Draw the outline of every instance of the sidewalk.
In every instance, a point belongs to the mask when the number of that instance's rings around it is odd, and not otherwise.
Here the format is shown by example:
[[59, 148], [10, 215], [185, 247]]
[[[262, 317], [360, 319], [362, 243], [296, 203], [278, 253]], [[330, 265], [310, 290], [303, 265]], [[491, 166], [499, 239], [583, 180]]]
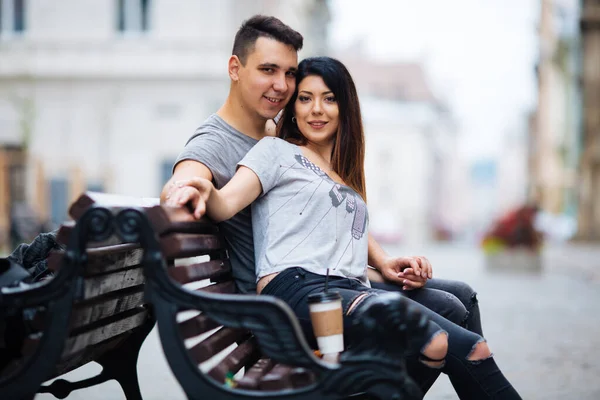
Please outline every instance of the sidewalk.
[[543, 262], [544, 268], [558, 274], [565, 273], [570, 275], [579, 274], [587, 280], [595, 282], [600, 282], [600, 243], [595, 244], [589, 243], [572, 242], [560, 244], [550, 244], [545, 247], [543, 251]]

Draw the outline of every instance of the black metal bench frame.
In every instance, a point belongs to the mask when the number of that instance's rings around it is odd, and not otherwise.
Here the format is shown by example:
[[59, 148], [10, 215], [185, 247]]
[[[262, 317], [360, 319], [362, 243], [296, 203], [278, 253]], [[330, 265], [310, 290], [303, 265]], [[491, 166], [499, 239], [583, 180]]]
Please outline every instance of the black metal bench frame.
[[146, 320], [127, 333], [127, 337], [115, 347], [96, 353], [93, 358], [81, 361], [80, 366], [94, 360], [104, 367], [101, 373], [93, 377], [76, 382], [70, 382], [63, 379], [56, 380], [50, 386], [42, 386], [42, 382], [55, 377], [54, 372], [60, 360], [69, 331], [69, 322], [75, 301], [82, 298], [84, 286], [83, 272], [87, 261], [86, 245], [90, 242], [101, 242], [109, 238], [120, 224], [114, 224], [112, 212], [105, 208], [94, 208], [85, 213], [72, 230], [61, 268], [52, 279], [25, 287], [3, 288], [0, 292], [0, 317], [21, 315], [23, 309], [34, 309], [42, 307], [45, 309], [43, 333], [31, 355], [24, 357], [19, 367], [0, 378], [0, 399], [31, 399], [38, 393], [51, 393], [58, 398], [65, 398], [72, 390], [92, 386], [114, 378], [119, 382], [128, 400], [141, 399], [137, 376], [137, 359], [142, 343], [155, 324], [155, 319], [150, 309]]
[[[145, 279], [145, 302], [152, 305], [152, 317], [129, 339], [136, 343], [131, 345], [129, 365], [107, 361], [103, 373], [98, 376], [75, 383], [62, 382], [41, 391], [49, 391], [62, 398], [75, 388], [91, 386], [113, 378], [119, 380], [129, 399], [141, 397], [134, 366], [143, 340], [157, 321], [162, 345], [169, 365], [189, 399], [249, 399], [262, 398], [285, 399], [341, 399], [359, 395], [363, 398], [396, 399], [408, 399], [421, 398], [417, 387], [406, 374], [403, 351], [397, 346], [392, 350], [388, 344], [399, 338], [382, 338], [373, 326], [380, 316], [376, 315], [369, 321], [362, 321], [355, 327], [366, 337], [363, 343], [342, 353], [339, 364], [327, 363], [316, 357], [305, 341], [298, 322], [290, 308], [281, 300], [268, 296], [214, 293], [188, 290], [172, 281], [167, 273], [168, 266], [158, 235], [154, 230], [147, 209], [137, 208], [109, 209], [92, 203], [78, 221], [70, 237], [64, 260], [64, 266], [52, 280], [24, 289], [3, 289], [0, 306], [8, 314], [27, 308], [46, 305], [48, 309], [46, 329], [37, 349], [17, 375], [0, 378], [0, 398], [15, 399], [32, 398], [43, 382], [49, 379], [59, 359], [68, 329], [68, 322], [73, 303], [82, 290], [81, 270], [86, 263], [86, 243], [90, 241], [102, 241], [115, 234], [126, 243], [139, 243], [143, 251], [142, 263]], [[311, 372], [315, 379], [298, 388], [268, 391], [247, 390], [228, 386], [214, 380], [200, 371], [189, 355], [179, 331], [176, 318], [180, 309], [198, 310], [222, 326], [252, 331], [262, 354], [278, 363], [303, 368]], [[204, 222], [184, 222], [179, 224], [180, 232], [215, 234], [215, 225]]]

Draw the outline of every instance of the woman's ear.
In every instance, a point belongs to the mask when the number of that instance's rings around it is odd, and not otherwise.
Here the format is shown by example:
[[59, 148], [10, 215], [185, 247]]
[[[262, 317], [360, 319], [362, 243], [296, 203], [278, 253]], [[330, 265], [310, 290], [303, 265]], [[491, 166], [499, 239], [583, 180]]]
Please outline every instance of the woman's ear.
[[239, 81], [239, 71], [242, 66], [241, 62], [237, 56], [236, 55], [232, 55], [229, 59], [228, 64], [228, 72], [231, 80], [235, 82]]

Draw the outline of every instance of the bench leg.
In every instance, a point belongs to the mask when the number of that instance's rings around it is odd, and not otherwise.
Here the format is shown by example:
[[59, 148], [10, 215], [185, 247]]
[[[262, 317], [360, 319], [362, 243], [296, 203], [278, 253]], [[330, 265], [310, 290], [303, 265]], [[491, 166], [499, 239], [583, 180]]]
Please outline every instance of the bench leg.
[[147, 323], [146, 326], [131, 335], [122, 345], [100, 357], [97, 361], [103, 368], [101, 375], [106, 375], [106, 379], [115, 379], [121, 386], [125, 395], [127, 400], [142, 400], [137, 373], [137, 364], [139, 352], [146, 337], [150, 332], [154, 325], [154, 321]]
[[67, 397], [71, 392], [78, 389], [85, 388], [99, 384], [104, 382], [110, 379], [102, 374], [86, 379], [74, 382], [69, 381], [64, 379], [58, 379], [53, 382], [47, 386], [41, 386], [37, 393], [50, 393], [55, 397], [59, 399], [63, 399]]
[[116, 380], [122, 388], [127, 400], [142, 400], [137, 373], [137, 362], [140, 349], [146, 337], [154, 326], [154, 321], [149, 321], [145, 326], [134, 333], [116, 348], [107, 352], [94, 361], [103, 367], [101, 373], [93, 377], [78, 381], [72, 382], [62, 379], [57, 379], [50, 385], [41, 387], [38, 393], [50, 393], [60, 399], [66, 398], [71, 392], [78, 389], [85, 388], [100, 384], [112, 379]]
[[124, 393], [127, 400], [142, 400], [142, 398], [137, 375], [137, 352], [123, 349], [119, 355], [111, 357], [107, 357], [96, 361], [103, 366], [103, 372], [99, 375], [105, 375], [105, 380], [115, 379], [120, 385]]

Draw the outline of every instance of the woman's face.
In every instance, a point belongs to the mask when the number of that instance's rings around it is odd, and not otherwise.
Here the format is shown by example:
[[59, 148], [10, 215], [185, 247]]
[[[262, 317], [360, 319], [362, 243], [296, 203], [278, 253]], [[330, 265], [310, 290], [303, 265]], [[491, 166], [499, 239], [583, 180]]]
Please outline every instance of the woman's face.
[[298, 95], [294, 105], [296, 119], [299, 130], [309, 142], [322, 145], [327, 145], [333, 141], [339, 125], [339, 110], [337, 101], [334, 94], [326, 85], [320, 76], [311, 75], [304, 78], [298, 85]]

